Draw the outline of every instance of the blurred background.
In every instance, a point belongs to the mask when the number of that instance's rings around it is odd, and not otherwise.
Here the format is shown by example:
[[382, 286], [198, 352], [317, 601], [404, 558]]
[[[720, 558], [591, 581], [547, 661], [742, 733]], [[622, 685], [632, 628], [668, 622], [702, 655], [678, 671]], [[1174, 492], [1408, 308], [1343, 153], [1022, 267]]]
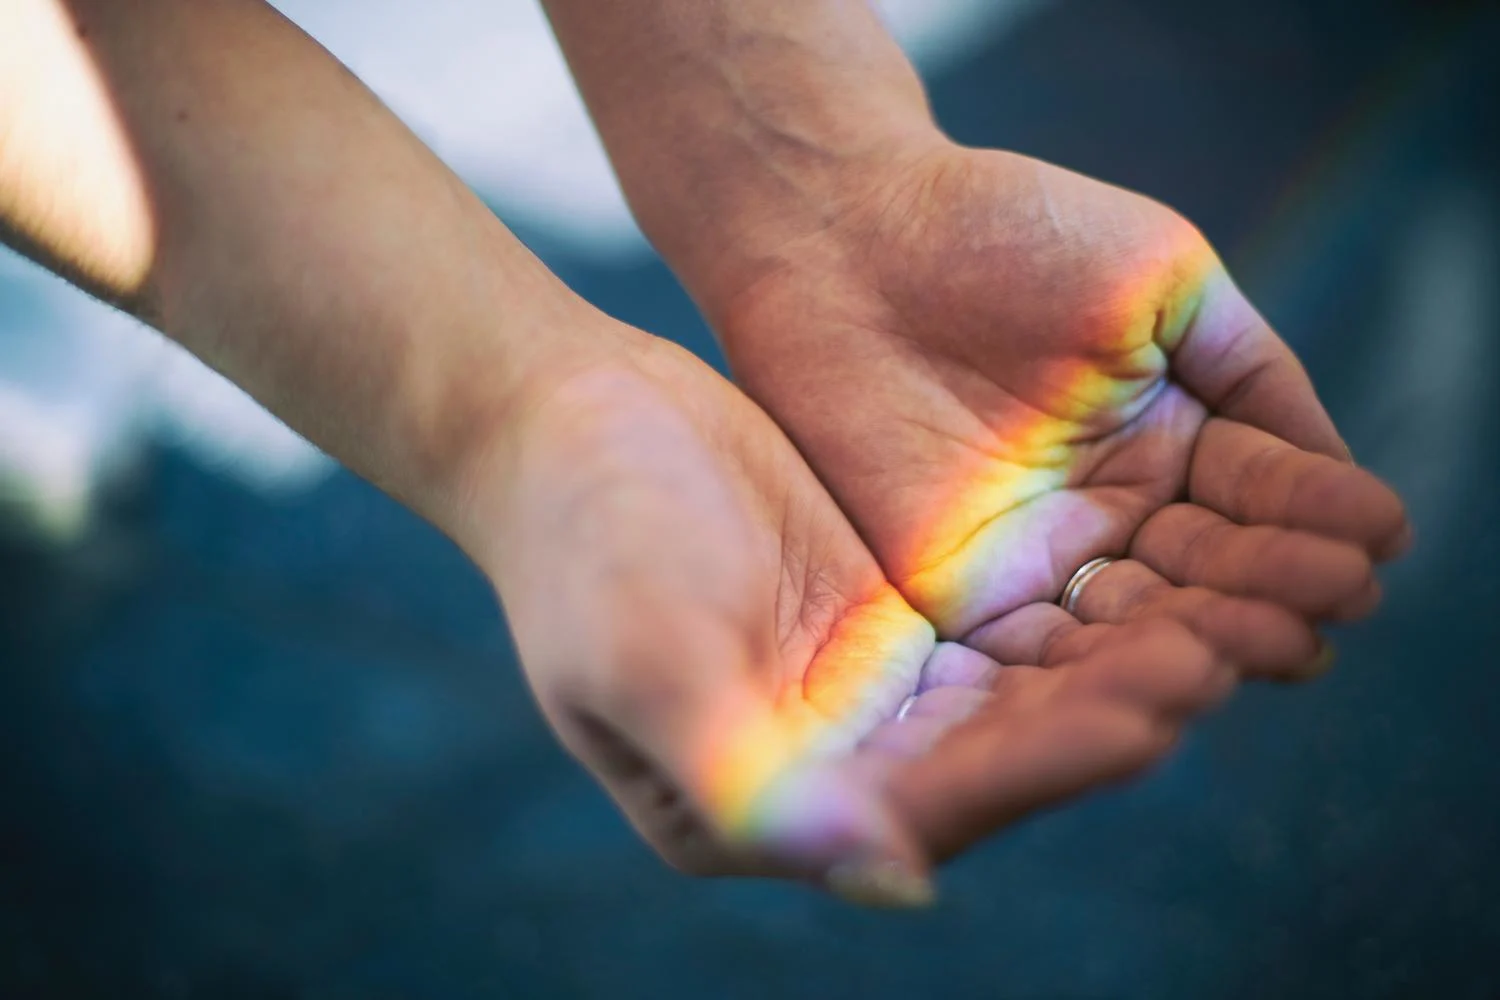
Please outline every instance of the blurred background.
[[[1386, 576], [1388, 598], [1378, 619], [1339, 634], [1340, 669], [1308, 689], [1246, 691], [1147, 781], [1015, 828], [944, 872], [944, 906], [920, 917], [861, 914], [789, 886], [697, 883], [666, 872], [550, 738], [521, 683], [507, 635], [484, 582], [436, 532], [333, 464], [180, 351], [17, 258], [0, 254], [0, 997], [370, 1000], [521, 997], [1470, 998], [1500, 998], [1500, 585], [1500, 11], [1494, 4], [1381, 0], [889, 0], [882, 8], [927, 75], [938, 116], [957, 139], [1029, 153], [1152, 194], [1185, 212], [1219, 245], [1244, 287], [1304, 358], [1358, 456], [1403, 492], [1418, 528], [1418, 547]], [[576, 289], [612, 314], [719, 359], [691, 305], [633, 228], [540, 13], [530, 0], [283, 0], [277, 5], [359, 73]]]

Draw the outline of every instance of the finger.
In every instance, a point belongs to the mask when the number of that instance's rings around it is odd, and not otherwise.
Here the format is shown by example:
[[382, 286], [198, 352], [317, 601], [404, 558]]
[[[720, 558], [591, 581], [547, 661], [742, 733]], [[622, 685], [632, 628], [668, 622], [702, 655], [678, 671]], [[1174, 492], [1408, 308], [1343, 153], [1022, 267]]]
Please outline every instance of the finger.
[[1172, 355], [1171, 366], [1178, 380], [1207, 405], [1213, 413], [1254, 426], [1306, 450], [1348, 463], [1351, 455], [1318, 397], [1306, 370], [1288, 346], [1275, 334], [1221, 268], [1203, 290], [1201, 307]]
[[1138, 713], [1100, 703], [1018, 723], [1000, 716], [991, 719], [982, 714], [948, 735], [930, 753], [891, 771], [888, 796], [934, 860], [944, 859], [1028, 813], [1091, 789], [1130, 777], [1165, 752], [1176, 736]]
[[923, 667], [916, 693], [920, 695], [931, 690], [948, 687], [988, 690], [992, 685], [996, 672], [1000, 669], [997, 663], [983, 652], [967, 646], [952, 642], [940, 642]]
[[[688, 629], [672, 649], [692, 662], [662, 664], [659, 645], [645, 650], [641, 662], [624, 664], [612, 681], [593, 690], [574, 692], [572, 714], [616, 735], [615, 742], [639, 760], [630, 770], [655, 776], [644, 787], [673, 789], [734, 860], [725, 867], [723, 850], [686, 851], [663, 831], [651, 797], [630, 793], [622, 773], [597, 755], [586, 763], [601, 764], [606, 783], [636, 825], [673, 865], [695, 874], [726, 874], [742, 870], [805, 879], [834, 887], [866, 904], [915, 904], [926, 890], [927, 857], [895, 818], [878, 787], [859, 779], [826, 744], [834, 732], [826, 718], [803, 702], [779, 708], [755, 678], [775, 675], [746, 664], [744, 651], [733, 641], [706, 641]], [[834, 876], [854, 865], [859, 877]]]
[[1211, 508], [1243, 525], [1271, 525], [1314, 533], [1358, 545], [1378, 561], [1398, 555], [1410, 539], [1404, 508], [1395, 493], [1367, 471], [1297, 447], [1254, 427], [1230, 420], [1210, 419], [1200, 432], [1189, 471], [1189, 496], [1194, 502]]
[[1266, 526], [1241, 526], [1197, 504], [1174, 504], [1163, 508], [1145, 522], [1130, 545], [1130, 555], [1178, 586], [1199, 586], [1225, 594], [1273, 602], [1310, 618], [1331, 621], [1351, 621], [1368, 615], [1378, 603], [1380, 591], [1369, 556], [1356, 546], [1310, 533]]
[[1127, 558], [1111, 564], [1091, 578], [1077, 599], [1076, 614], [1081, 622], [1121, 624], [1158, 617], [1169, 618], [1186, 626], [1221, 657], [1249, 677], [1292, 681], [1312, 676], [1320, 670], [1321, 641], [1304, 618], [1274, 603], [1224, 595], [1202, 587], [1178, 587], [1139, 561]]
[[1045, 663], [1047, 648], [1080, 626], [1079, 620], [1054, 603], [1033, 603], [1012, 611], [978, 627], [962, 638], [962, 644], [982, 653], [1002, 665], [1024, 664], [1028, 665]]
[[1106, 641], [1095, 642], [1089, 652], [1056, 668], [1063, 676], [1061, 696], [1086, 700], [1100, 699], [1130, 706], [1166, 724], [1177, 723], [1219, 705], [1232, 691], [1238, 681], [1234, 670], [1185, 625], [1166, 619], [1151, 619], [1120, 626], [1095, 626], [1097, 635], [1107, 635]]
[[1037, 603], [1023, 607], [979, 628], [962, 640], [966, 644], [1006, 664], [1034, 664], [1047, 668], [1061, 661], [1079, 658], [1109, 638], [1110, 626], [1085, 626], [1071, 614], [1054, 603]]
[[897, 717], [883, 722], [860, 742], [858, 750], [862, 754], [872, 751], [909, 759], [926, 752], [947, 732], [982, 708], [992, 697], [988, 690], [954, 686], [935, 688], [911, 698]]
[[1083, 660], [1049, 671], [1006, 668], [1001, 677], [1015, 671], [1031, 694], [1046, 693], [1020, 704], [1002, 696], [949, 734], [926, 755], [890, 771], [889, 794], [899, 813], [936, 859], [945, 857], [1027, 813], [1094, 787], [1130, 777], [1165, 752], [1175, 739], [1178, 716], [1187, 706], [1205, 704], [1222, 696], [1224, 678], [1216, 678], [1212, 654], [1178, 627], [1154, 622], [1119, 630], [1122, 642], [1104, 644]]
[[953, 727], [946, 719], [928, 718], [893, 720], [881, 724], [860, 743], [859, 752], [864, 755], [874, 753], [900, 761], [914, 759], [926, 753]]
[[1044, 650], [1040, 665], [1049, 669], [1085, 658], [1107, 644], [1120, 642], [1120, 629], [1115, 625], [1103, 623], [1083, 624], [1061, 636]]
[[954, 726], [972, 715], [984, 706], [992, 697], [991, 692], [959, 687], [948, 687], [935, 689], [914, 697], [896, 722], [901, 723], [918, 720], [934, 720]]
[[889, 798], [935, 861], [951, 857], [973, 842], [1031, 812], [1093, 788], [1130, 777], [1170, 747], [1174, 735], [1129, 710], [1098, 705], [1029, 721], [1024, 727], [979, 717], [949, 735], [931, 753], [893, 770], [889, 786]]

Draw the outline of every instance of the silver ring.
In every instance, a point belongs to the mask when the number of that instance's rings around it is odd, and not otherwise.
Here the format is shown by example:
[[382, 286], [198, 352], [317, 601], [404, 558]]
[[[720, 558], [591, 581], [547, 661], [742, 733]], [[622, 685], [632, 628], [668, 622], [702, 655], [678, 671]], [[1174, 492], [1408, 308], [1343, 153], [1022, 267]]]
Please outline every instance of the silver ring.
[[1063, 589], [1058, 604], [1070, 614], [1075, 614], [1085, 585], [1107, 567], [1118, 560], [1113, 557], [1104, 556], [1093, 559], [1083, 565], [1076, 571]]

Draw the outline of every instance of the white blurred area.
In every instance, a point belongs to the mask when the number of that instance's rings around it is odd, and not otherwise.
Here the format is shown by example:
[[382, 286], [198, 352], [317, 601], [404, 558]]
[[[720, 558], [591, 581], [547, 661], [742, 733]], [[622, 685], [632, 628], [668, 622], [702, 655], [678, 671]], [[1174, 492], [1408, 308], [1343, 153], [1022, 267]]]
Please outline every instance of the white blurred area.
[[[88, 534], [98, 496], [136, 467], [150, 439], [171, 439], [199, 459], [268, 494], [288, 494], [311, 488], [332, 471], [332, 463], [229, 383], [165, 340], [0, 248], [0, 529], [62, 545]], [[536, 0], [273, 0], [278, 7], [344, 61], [505, 217], [554, 237], [573, 251], [605, 262], [649, 252], [632, 221]], [[884, 0], [878, 4], [898, 37], [925, 70], [937, 69], [987, 40], [1046, 0]]]

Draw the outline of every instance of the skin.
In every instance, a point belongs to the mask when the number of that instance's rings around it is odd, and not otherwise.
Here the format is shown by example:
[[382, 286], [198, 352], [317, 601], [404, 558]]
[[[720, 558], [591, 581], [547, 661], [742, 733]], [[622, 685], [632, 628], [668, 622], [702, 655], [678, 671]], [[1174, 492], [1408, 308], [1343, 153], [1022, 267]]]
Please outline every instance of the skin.
[[784, 264], [728, 296], [718, 316], [744, 384], [784, 423], [869, 539], [891, 578], [942, 633], [1009, 662], [1039, 622], [1062, 622], [1049, 606], [1074, 570], [1096, 555], [1130, 555], [1089, 582], [1077, 609], [1081, 623], [1118, 622], [1146, 612], [1177, 617], [1250, 675], [1293, 678], [1319, 653], [1315, 624], [1364, 618], [1379, 600], [1373, 565], [1404, 546], [1404, 513], [1395, 495], [1352, 463], [1298, 363], [1242, 298], [1201, 236], [1174, 214], [1147, 200], [1024, 158], [939, 145], [886, 179], [880, 195], [866, 193], [814, 254], [839, 257], [815, 271], [790, 247]]
[[[673, 865], [695, 874], [773, 874], [823, 881], [859, 902], [902, 905], [928, 902], [927, 867], [990, 830], [995, 816], [1013, 817], [1098, 782], [1127, 777], [1167, 751], [1185, 721], [1217, 704], [1233, 688], [1235, 674], [1186, 629], [1165, 620], [1110, 627], [1055, 643], [1035, 665], [1005, 672], [986, 656], [934, 638], [933, 630], [893, 589], [842, 514], [774, 424], [742, 394], [675, 348], [659, 342], [629, 369], [596, 370], [557, 389], [535, 418], [529, 443], [506, 481], [526, 484], [509, 532], [482, 565], [494, 565], [523, 657], [543, 707], [566, 745], [600, 777], [638, 829]], [[983, 708], [989, 721], [978, 740], [964, 736], [963, 721]], [[902, 722], [893, 718], [910, 695], [917, 697]]]
[[[1399, 498], [1352, 460], [1296, 358], [1236, 288], [1205, 238], [1181, 216], [1152, 200], [1019, 155], [957, 146], [933, 124], [918, 77], [867, 5], [859, 0], [674, 0], [604, 5], [577, 0], [544, 3], [642, 227], [717, 329], [738, 381], [787, 432], [873, 551], [888, 578], [944, 639], [961, 642], [1005, 665], [983, 707], [896, 786], [903, 802], [956, 795], [958, 769], [1016, 768], [1017, 780], [1072, 793], [1113, 774], [1103, 754], [1063, 782], [1055, 765], [1092, 740], [1087, 726], [1032, 759], [1012, 749], [1012, 697], [1025, 669], [1128, 623], [1161, 617], [1181, 624], [1241, 676], [1294, 680], [1320, 674], [1332, 661], [1316, 627], [1366, 617], [1380, 600], [1375, 565], [1404, 551], [1411, 536]], [[982, 805], [956, 821], [934, 820], [928, 840], [942, 853], [1018, 814], [1020, 807], [990, 782]], [[1089, 582], [1073, 615], [1053, 604], [1075, 569], [1101, 555], [1123, 557]]]
[[561, 738], [667, 861], [691, 873], [773, 875], [815, 881], [862, 903], [912, 905], [931, 900], [927, 866], [1014, 815], [1143, 767], [1167, 749], [1183, 722], [1223, 698], [1236, 678], [1225, 662], [1177, 622], [1141, 621], [1056, 636], [1003, 675], [986, 655], [937, 639], [934, 627], [910, 606], [789, 439], [757, 404], [682, 350], [610, 319], [571, 295], [386, 109], [311, 40], [256, 0], [18, 0], [0, 12], [0, 231], [9, 243], [180, 341], [336, 457], [445, 531], [495, 583], [538, 703]]
[[[962, 640], [1007, 662], [1031, 659], [1050, 630], [1162, 612], [1188, 623], [1225, 656], [1255, 675], [1295, 677], [1320, 654], [1313, 624], [1362, 618], [1379, 599], [1372, 565], [1401, 551], [1410, 536], [1399, 499], [1352, 461], [1299, 363], [1242, 296], [1201, 234], [1173, 211], [1142, 197], [1019, 155], [956, 146], [932, 123], [917, 76], [866, 5], [845, 0], [666, 1], [600, 11], [579, 0], [551, 0], [548, 7], [642, 225], [713, 320], [741, 384], [787, 429], [907, 598], [949, 639]], [[1077, 622], [1046, 608], [1075, 569], [1095, 556], [1130, 554], [1086, 587]]]

